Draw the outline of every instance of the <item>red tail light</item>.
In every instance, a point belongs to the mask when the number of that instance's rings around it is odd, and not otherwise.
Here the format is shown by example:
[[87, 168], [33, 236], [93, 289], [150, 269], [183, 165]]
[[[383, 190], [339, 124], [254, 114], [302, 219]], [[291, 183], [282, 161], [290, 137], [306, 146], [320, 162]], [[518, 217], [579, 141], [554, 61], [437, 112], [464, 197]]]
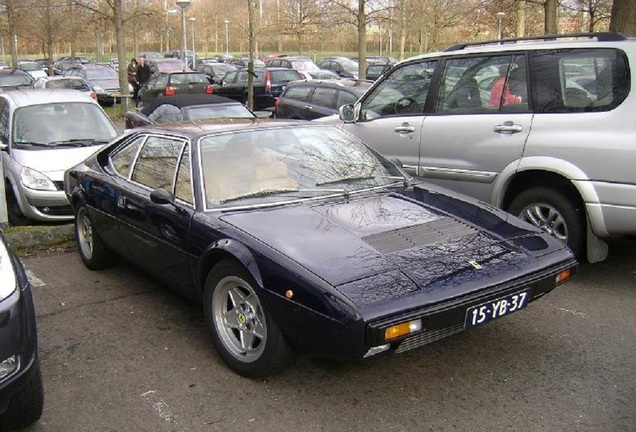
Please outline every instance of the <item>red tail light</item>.
[[91, 92], [90, 95], [90, 96], [93, 100], [97, 100], [97, 96], [95, 92]]
[[211, 85], [207, 85], [206, 88], [206, 94], [213, 94], [213, 87]]
[[271, 80], [270, 73], [268, 72], [266, 73], [265, 82], [265, 91], [269, 93], [273, 92], [272, 91]]
[[176, 91], [174, 87], [170, 86], [166, 86], [166, 88], [164, 92], [164, 95], [167, 96], [175, 95], [176, 93]]

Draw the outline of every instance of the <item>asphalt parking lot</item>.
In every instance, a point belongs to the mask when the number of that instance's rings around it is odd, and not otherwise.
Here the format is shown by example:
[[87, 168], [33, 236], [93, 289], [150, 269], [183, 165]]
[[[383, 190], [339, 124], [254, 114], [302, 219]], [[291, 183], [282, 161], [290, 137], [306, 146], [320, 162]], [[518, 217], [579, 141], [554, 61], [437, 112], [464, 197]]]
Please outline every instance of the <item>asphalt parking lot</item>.
[[32, 280], [38, 320], [41, 358], [45, 388], [45, 407], [42, 419], [26, 431], [309, 431], [628, 431], [636, 429], [636, 355], [636, 240], [620, 239], [611, 243], [609, 259], [604, 263], [583, 266], [575, 279], [518, 313], [439, 342], [403, 354], [357, 363], [327, 361], [300, 356], [282, 375], [255, 381], [239, 377], [225, 366], [215, 352], [204, 327], [200, 308], [166, 289], [126, 263], [101, 273], [87, 270], [75, 252], [55, 252], [23, 258]]

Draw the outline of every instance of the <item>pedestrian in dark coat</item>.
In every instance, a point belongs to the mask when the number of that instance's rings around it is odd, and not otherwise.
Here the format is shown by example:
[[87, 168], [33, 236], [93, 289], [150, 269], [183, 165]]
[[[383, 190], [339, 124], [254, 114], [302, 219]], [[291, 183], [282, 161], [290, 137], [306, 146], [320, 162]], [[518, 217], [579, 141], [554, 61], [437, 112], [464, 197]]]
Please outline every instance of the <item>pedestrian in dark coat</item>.
[[136, 99], [137, 103], [139, 100], [139, 91], [143, 85], [147, 82], [151, 75], [150, 67], [145, 63], [145, 59], [143, 58], [139, 58], [136, 73], [136, 80], [137, 78], [139, 88], [137, 92]]

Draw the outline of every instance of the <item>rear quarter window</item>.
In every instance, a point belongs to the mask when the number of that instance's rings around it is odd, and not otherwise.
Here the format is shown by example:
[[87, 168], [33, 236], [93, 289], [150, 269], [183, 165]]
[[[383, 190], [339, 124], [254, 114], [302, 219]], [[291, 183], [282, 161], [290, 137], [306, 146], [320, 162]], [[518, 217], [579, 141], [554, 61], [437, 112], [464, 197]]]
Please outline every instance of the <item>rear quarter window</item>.
[[625, 54], [621, 50], [604, 48], [602, 49], [577, 49], [540, 51], [532, 54], [531, 61], [533, 84], [533, 92], [536, 111], [545, 113], [562, 112], [587, 112], [608, 111], [614, 109], [624, 101], [628, 94], [630, 86], [629, 68]]
[[278, 70], [270, 71], [271, 81], [278, 83], [283, 83], [302, 79], [301, 75], [295, 70], [290, 69], [288, 70]]
[[302, 86], [296, 86], [288, 87], [283, 97], [287, 98], [296, 100], [309, 101], [309, 96], [311, 92], [312, 88], [303, 84]]

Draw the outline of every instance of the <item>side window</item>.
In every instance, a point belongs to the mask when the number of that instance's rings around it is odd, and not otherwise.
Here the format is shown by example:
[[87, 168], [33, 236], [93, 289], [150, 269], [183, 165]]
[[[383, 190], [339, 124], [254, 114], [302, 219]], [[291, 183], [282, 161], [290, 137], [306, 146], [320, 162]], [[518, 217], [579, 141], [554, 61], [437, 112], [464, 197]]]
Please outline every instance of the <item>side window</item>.
[[190, 145], [186, 144], [179, 163], [176, 182], [175, 192], [175, 196], [179, 199], [191, 204], [194, 204], [191, 180], [191, 168], [189, 146]]
[[304, 85], [298, 86], [288, 87], [286, 92], [284, 96], [291, 99], [305, 101], [309, 101], [309, 96], [311, 92], [312, 87]]
[[312, 99], [313, 103], [322, 107], [331, 108], [335, 108], [336, 96], [337, 90], [330, 88], [323, 88], [317, 87], [314, 91]]
[[150, 189], [163, 188], [174, 193], [174, 182], [176, 171], [178, 161], [184, 145], [183, 141], [176, 141], [172, 139], [154, 136], [150, 136], [142, 148], [132, 173], [132, 180], [150, 188]]
[[117, 150], [110, 158], [110, 166], [117, 174], [125, 178], [129, 178], [131, 169], [139, 149], [145, 138], [145, 136], [140, 136], [125, 144], [123, 148]]
[[337, 97], [336, 108], [338, 108], [346, 104], [351, 104], [356, 102], [358, 98], [359, 97], [354, 94], [346, 91], [340, 90]]
[[526, 61], [523, 55], [506, 56], [472, 57], [446, 60], [442, 74], [435, 111], [439, 113], [453, 113], [492, 112], [504, 111], [511, 112], [525, 112], [529, 111]]
[[236, 71], [234, 71], [227, 73], [227, 75], [223, 78], [223, 82], [226, 83], [233, 83], [236, 77], [237, 73]]
[[624, 52], [615, 49], [599, 48], [597, 49], [576, 49], [541, 51], [533, 53], [532, 60], [533, 91], [537, 112], [577, 112], [608, 111], [615, 108], [625, 100], [630, 87], [629, 69]]
[[237, 73], [236, 82], [237, 83], [247, 83], [248, 77], [248, 73], [246, 70], [242, 70]]
[[0, 99], [0, 141], [5, 144], [9, 145], [9, 130], [10, 132], [9, 123], [9, 107], [6, 103], [4, 99]]
[[384, 78], [380, 84], [362, 102], [360, 113], [360, 121], [367, 121], [384, 116], [410, 114], [423, 114], [425, 104], [436, 64], [435, 60], [407, 64], [395, 70]]

